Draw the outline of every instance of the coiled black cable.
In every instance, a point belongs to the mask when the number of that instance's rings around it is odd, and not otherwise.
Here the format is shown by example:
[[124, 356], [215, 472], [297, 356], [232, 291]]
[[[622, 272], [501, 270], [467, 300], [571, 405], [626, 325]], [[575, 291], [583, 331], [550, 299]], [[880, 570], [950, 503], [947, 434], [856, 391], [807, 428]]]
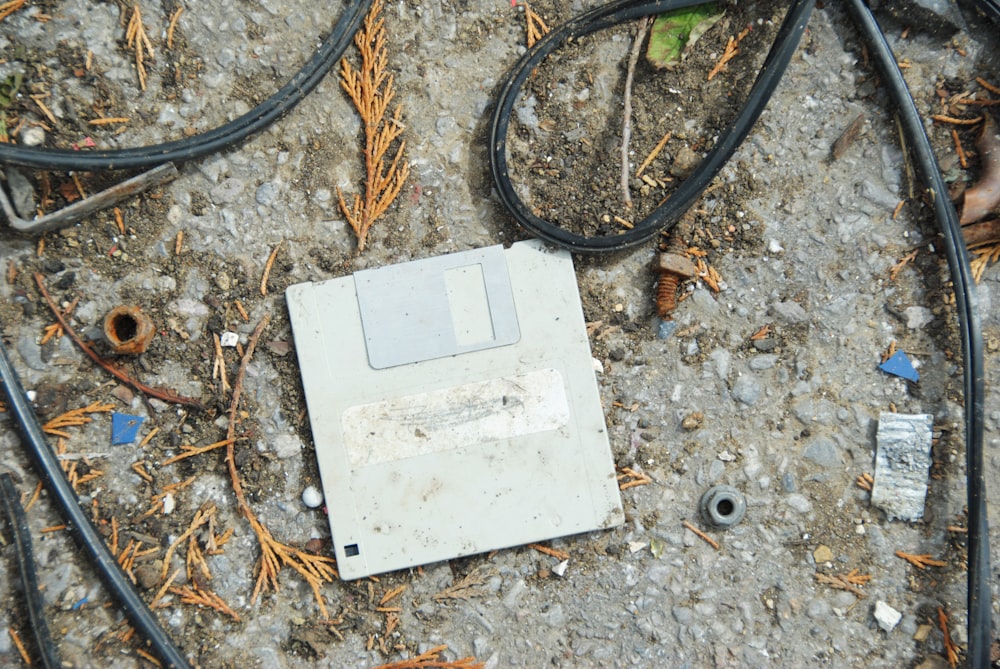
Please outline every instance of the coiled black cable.
[[20, 502], [19, 495], [10, 474], [5, 472], [0, 475], [0, 496], [12, 529], [17, 556], [18, 565], [30, 626], [41, 656], [43, 665], [48, 669], [57, 669], [62, 666], [58, 651], [53, 643], [44, 612], [44, 602], [39, 587], [36, 567], [33, 554], [31, 537], [25, 512]]
[[187, 138], [149, 146], [112, 150], [82, 151], [25, 146], [0, 143], [0, 162], [40, 169], [65, 171], [78, 170], [82, 171], [140, 169], [150, 168], [168, 162], [185, 162], [225, 149], [262, 130], [289, 111], [319, 84], [329, 70], [341, 57], [353, 38], [370, 6], [372, 0], [351, 0], [338, 21], [320, 47], [298, 72], [282, 88], [246, 114], [213, 130]]
[[968, 588], [969, 666], [978, 669], [989, 668], [992, 638], [989, 542], [983, 462], [984, 369], [982, 334], [977, 294], [957, 213], [951, 202], [931, 145], [902, 73], [881, 29], [864, 0], [850, 0], [850, 10], [896, 108], [918, 176], [924, 183], [943, 237], [946, 255], [954, 288], [963, 348], [966, 427], [965, 431], [968, 513]]
[[623, 22], [676, 9], [702, 4], [705, 0], [618, 0], [582, 14], [552, 30], [523, 55], [508, 74], [497, 101], [491, 121], [489, 154], [492, 176], [500, 199], [518, 223], [541, 238], [576, 252], [592, 253], [622, 250], [642, 243], [675, 224], [697, 199], [743, 141], [763, 111], [796, 49], [814, 5], [814, 0], [794, 0], [788, 10], [771, 49], [738, 116], [730, 126], [721, 132], [716, 143], [694, 171], [662, 205], [627, 232], [610, 236], [588, 236], [572, 233], [535, 215], [517, 194], [510, 178], [506, 153], [506, 141], [512, 112], [522, 86], [541, 61], [569, 39], [584, 36]]

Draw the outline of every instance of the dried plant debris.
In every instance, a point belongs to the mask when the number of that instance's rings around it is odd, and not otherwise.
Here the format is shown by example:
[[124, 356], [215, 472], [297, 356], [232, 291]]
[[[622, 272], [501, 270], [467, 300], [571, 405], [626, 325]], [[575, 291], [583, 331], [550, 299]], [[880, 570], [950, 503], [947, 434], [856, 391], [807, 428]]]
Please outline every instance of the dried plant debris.
[[984, 122], [976, 142], [982, 168], [981, 176], [975, 185], [965, 191], [961, 218], [960, 222], [964, 225], [980, 221], [996, 211], [1000, 205], [1000, 130], [992, 114], [985, 113]]
[[456, 599], [465, 600], [485, 594], [482, 588], [479, 587], [487, 582], [494, 573], [492, 570], [484, 566], [480, 566], [473, 570], [458, 582], [432, 596], [437, 601], [441, 601], [451, 599]]
[[358, 239], [358, 252], [363, 252], [370, 228], [386, 211], [398, 195], [409, 174], [409, 166], [404, 158], [405, 140], [400, 139], [403, 129], [401, 108], [396, 105], [391, 117], [386, 117], [394, 95], [393, 76], [388, 70], [388, 57], [384, 19], [380, 16], [383, 6], [382, 0], [375, 0], [354, 42], [361, 56], [361, 64], [359, 70], [345, 57], [341, 63], [341, 86], [349, 95], [361, 117], [365, 138], [364, 156], [366, 176], [363, 196], [356, 195], [349, 206], [342, 191], [337, 189], [339, 206]]
[[453, 661], [445, 661], [439, 655], [448, 648], [444, 644], [431, 649], [412, 658], [381, 665], [373, 669], [428, 669], [432, 668], [439, 669], [483, 669], [485, 664], [477, 661], [474, 657], [468, 657]]
[[144, 91], [146, 87], [146, 80], [145, 57], [154, 58], [155, 53], [145, 30], [139, 5], [135, 3], [126, 30], [126, 48], [134, 52], [135, 61], [140, 87]]

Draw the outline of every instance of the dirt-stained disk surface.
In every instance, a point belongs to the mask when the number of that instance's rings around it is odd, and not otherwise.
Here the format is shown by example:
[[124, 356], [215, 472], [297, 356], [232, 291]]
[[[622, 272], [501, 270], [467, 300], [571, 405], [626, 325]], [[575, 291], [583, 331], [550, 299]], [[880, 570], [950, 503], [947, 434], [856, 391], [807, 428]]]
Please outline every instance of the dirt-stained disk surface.
[[[233, 454], [249, 506], [280, 543], [332, 556], [315, 457], [283, 292], [288, 285], [527, 237], [496, 203], [485, 146], [492, 96], [525, 46], [524, 8], [496, 2], [392, 2], [385, 9], [390, 64], [404, 123], [410, 181], [361, 254], [337, 206], [337, 192], [358, 193], [363, 176], [360, 121], [333, 72], [292, 113], [239, 147], [179, 166], [179, 179], [119, 205], [123, 228], [109, 209], [40, 239], [0, 228], [0, 333], [43, 421], [96, 402], [145, 419], [137, 443], [112, 446], [110, 413], [93, 412], [62, 441], [78, 476], [80, 501], [124, 558], [145, 601], [152, 602], [175, 571], [174, 587], [214, 592], [226, 607], [189, 604], [168, 587], [155, 613], [195, 666], [373, 667], [446, 645], [445, 660], [474, 656], [489, 667], [611, 667], [940, 666], [945, 650], [937, 609], [945, 611], [954, 643], [965, 648], [964, 451], [960, 347], [951, 289], [933, 220], [910, 184], [892, 112], [840, 2], [818, 8], [775, 96], [752, 133], [686, 218], [690, 240], [722, 281], [686, 283], [671, 327], [662, 328], [653, 306], [655, 242], [612, 256], [574, 259], [615, 463], [650, 481], [621, 491], [628, 521], [616, 530], [549, 541], [568, 561], [525, 546], [359, 581], [323, 583], [324, 621], [310, 585], [291, 568], [280, 572], [278, 589], [253, 594], [261, 547], [234, 496], [223, 447], [168, 464], [171, 458], [225, 439], [230, 392], [223, 388], [214, 337], [234, 332], [241, 348], [220, 346], [229, 385], [256, 324], [271, 316], [246, 371]], [[139, 3], [150, 45], [144, 92], [125, 36], [132, 4], [56, 0], [31, 3], [0, 22], [0, 83], [19, 72], [21, 92], [3, 112], [13, 140], [62, 147], [123, 148], [185, 137], [216, 127], [255, 106], [299, 69], [343, 11], [339, 2]], [[639, 61], [633, 93], [632, 171], [668, 131], [672, 137], [633, 186], [634, 209], [624, 207], [619, 182], [622, 93], [635, 25], [613, 28], [571, 44], [539, 67], [525, 88], [511, 128], [509, 157], [517, 190], [540, 215], [581, 232], [604, 234], [647, 213], [675, 188], [741, 104], [783, 16], [784, 2], [733, 3], [676, 72], [660, 72]], [[136, 637], [65, 530], [43, 531], [62, 522], [43, 493], [28, 511], [50, 625], [63, 662], [76, 667], [149, 667]], [[881, 16], [921, 112], [973, 117], [991, 107], [948, 108], [949, 98], [962, 92], [995, 99], [975, 78], [1000, 85], [1000, 46], [992, 33], [953, 8], [939, 24]], [[935, 440], [924, 519], [914, 524], [888, 520], [855, 481], [874, 470], [875, 429], [881, 411], [933, 414]], [[146, 353], [119, 361], [130, 376], [204, 401], [205, 411], [188, 410], [127, 390], [91, 363], [65, 336], [42, 340], [54, 318], [35, 286], [37, 272], [76, 330], [104, 356], [103, 317], [118, 304], [138, 304], [158, 328]], [[0, 562], [0, 665], [21, 663], [14, 636], [34, 655], [5, 524]], [[943, 172], [957, 190], [979, 177], [974, 126], [955, 126], [968, 163], [960, 165], [950, 125], [927, 123]], [[709, 530], [698, 516], [698, 500], [714, 484], [731, 484], [747, 497], [747, 517], [729, 531]], [[9, 416], [0, 412], [0, 469], [12, 472], [26, 504], [38, 483]], [[990, 267], [979, 285], [987, 345], [987, 388], [998, 381], [997, 269]], [[1000, 401], [988, 393], [986, 475], [991, 511], [1000, 495]], [[24, 171], [49, 212], [80, 196], [72, 175]], [[921, 381], [911, 384], [876, 369], [892, 342], [916, 362]], [[541, 0], [530, 6], [553, 26], [597, 3]], [[711, 81], [705, 80], [729, 38], [749, 26], [738, 55]], [[90, 194], [121, 175], [75, 175]], [[855, 139], [830, 159], [833, 143], [861, 115]], [[875, 617], [878, 602], [902, 614], [888, 632]], [[896, 551], [939, 559], [945, 566], [917, 569]], [[828, 580], [852, 574], [857, 592], [831, 587]], [[265, 293], [259, 288], [267, 259], [279, 244]], [[681, 524], [706, 529], [717, 550]]]

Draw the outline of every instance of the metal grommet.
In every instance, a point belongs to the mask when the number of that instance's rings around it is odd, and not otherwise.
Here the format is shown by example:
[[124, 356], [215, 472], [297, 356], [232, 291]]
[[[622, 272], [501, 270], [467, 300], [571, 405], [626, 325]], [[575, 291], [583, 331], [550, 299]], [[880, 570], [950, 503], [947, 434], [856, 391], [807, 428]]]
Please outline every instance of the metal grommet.
[[702, 517], [707, 524], [720, 529], [727, 529], [739, 523], [746, 511], [746, 501], [744, 495], [732, 486], [724, 485], [719, 485], [711, 488], [704, 493], [699, 504], [699, 509]]

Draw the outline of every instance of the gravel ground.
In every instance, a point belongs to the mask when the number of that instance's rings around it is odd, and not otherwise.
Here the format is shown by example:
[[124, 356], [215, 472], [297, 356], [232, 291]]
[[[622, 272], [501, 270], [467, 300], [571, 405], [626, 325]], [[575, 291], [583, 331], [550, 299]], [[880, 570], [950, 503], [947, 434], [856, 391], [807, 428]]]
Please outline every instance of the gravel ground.
[[[303, 490], [319, 482], [282, 290], [290, 284], [524, 238], [492, 196], [484, 143], [492, 93], [524, 46], [524, 12], [504, 2], [391, 2], [385, 15], [411, 170], [410, 183], [361, 256], [336, 204], [336, 188], [355, 193], [361, 172], [358, 118], [332, 75], [286, 118], [240, 147], [182, 166], [178, 180], [122, 206], [127, 233], [120, 236], [108, 211], [38, 241], [3, 229], [0, 254], [18, 273], [0, 282], [0, 329], [43, 418], [99, 400], [147, 419], [140, 434], [160, 429], [147, 445], [110, 446], [107, 414], [71, 431], [67, 451], [87, 454], [104, 475], [80, 487], [81, 501], [103, 521], [160, 549], [134, 570], [148, 602], [156, 595], [164, 553], [207, 500], [217, 505], [217, 532], [234, 531], [220, 554], [207, 556], [211, 587], [241, 619], [167, 599], [159, 618], [195, 664], [202, 666], [376, 666], [446, 643], [448, 660], [473, 655], [489, 667], [642, 667], [941, 666], [944, 641], [936, 621], [939, 606], [947, 612], [954, 642], [965, 646], [965, 586], [963, 526], [965, 500], [960, 349], [945, 263], [929, 211], [911, 199], [894, 120], [839, 3], [815, 10], [801, 48], [755, 130], [696, 207], [695, 229], [723, 231], [709, 258], [723, 280], [719, 293], [700, 282], [685, 286], [672, 333], [664, 337], [652, 305], [654, 244], [605, 258], [575, 259], [615, 464], [647, 474], [651, 482], [622, 491], [627, 523], [618, 529], [551, 541], [570, 556], [561, 576], [560, 559], [521, 547], [321, 589], [334, 623], [323, 622], [310, 588], [290, 569], [281, 573], [280, 589], [253, 596], [258, 543], [235, 503], [220, 450], [163, 467], [185, 444], [204, 445], [224, 438], [227, 401], [212, 376], [213, 334], [230, 328], [246, 340], [264, 313], [273, 318], [248, 369], [238, 462], [255, 512], [282, 542], [331, 551], [324, 512], [302, 503]], [[341, 10], [307, 1], [191, 4], [177, 21], [175, 49], [164, 46], [172, 2], [142, 8], [156, 53], [144, 93], [123, 48], [122, 5], [66, 0], [31, 5], [0, 23], [0, 78], [21, 70], [57, 120], [45, 141], [59, 143], [89, 133], [103, 147], [139, 145], [206, 130], [246, 110], [291, 76]], [[65, 532], [40, 532], [61, 521], [44, 496], [28, 511], [53, 637], [69, 666], [145, 667], [93, 572]], [[146, 381], [205, 399], [210, 409], [191, 413], [120, 390], [64, 337], [39, 344], [51, 315], [33, 287], [31, 272], [41, 272], [60, 303], [81, 297], [71, 317], [79, 332], [98, 338], [103, 315], [120, 302], [138, 302], [156, 319], [160, 332], [142, 361], [127, 367]], [[953, 93], [976, 89], [976, 76], [1000, 84], [998, 46], [984, 30], [921, 29], [889, 16], [885, 27], [921, 109], [938, 112], [938, 83]], [[889, 521], [854, 481], [874, 469], [875, 435], [880, 411], [934, 415], [934, 460], [923, 521]], [[616, 118], [630, 33], [613, 30], [577, 61], [594, 72], [594, 99], [576, 112]], [[724, 482], [746, 494], [747, 518], [727, 532], [712, 532], [718, 551], [680, 523], [698, 524], [697, 502], [707, 487]], [[0, 665], [20, 663], [10, 631], [27, 638], [10, 543], [0, 548]], [[986, 476], [992, 517], [1000, 494], [1000, 401], [992, 390], [986, 400]], [[0, 464], [29, 496], [37, 481], [8, 417], [0, 413]], [[997, 382], [1000, 321], [991, 308], [1000, 275], [990, 267], [979, 286], [987, 346], [987, 388]], [[975, 180], [978, 162], [959, 167], [948, 127], [928, 125], [949, 181]], [[922, 378], [910, 384], [876, 369], [892, 341], [915, 361]], [[713, 100], [663, 97], [662, 113], [699, 135], [695, 113]], [[595, 3], [550, 1], [533, 5], [552, 25]], [[861, 134], [838, 161], [829, 160], [831, 145], [859, 114], [865, 115]], [[174, 494], [174, 509], [142, 518], [154, 495], [190, 477], [195, 481]], [[826, 586], [815, 576], [870, 574], [859, 595]], [[130, 116], [125, 131], [85, 125], [96, 104], [106, 116]], [[947, 566], [921, 571], [893, 555], [898, 550], [940, 558]], [[873, 615], [880, 601], [902, 614], [898, 625], [886, 632]], [[433, 597], [466, 577], [477, 583], [467, 598]], [[266, 297], [257, 290], [265, 261], [281, 241]], [[529, 147], [539, 128], [525, 112], [519, 131]], [[16, 110], [22, 119], [45, 121], [29, 98]], [[771, 3], [745, 3], [766, 18], [782, 11]], [[587, 172], [563, 176], [569, 189], [587, 183]], [[636, 139], [652, 146], [663, 132], [653, 126]], [[918, 255], [891, 279], [892, 268], [915, 248]], [[617, 163], [617, 151], [599, 149], [596, 159]], [[379, 610], [382, 597], [401, 586], [401, 593]], [[963, 128], [963, 144], [971, 153], [974, 134]], [[92, 72], [76, 74], [91, 51]], [[147, 482], [132, 467], [139, 461], [151, 475]], [[239, 359], [227, 349], [231, 377]]]

